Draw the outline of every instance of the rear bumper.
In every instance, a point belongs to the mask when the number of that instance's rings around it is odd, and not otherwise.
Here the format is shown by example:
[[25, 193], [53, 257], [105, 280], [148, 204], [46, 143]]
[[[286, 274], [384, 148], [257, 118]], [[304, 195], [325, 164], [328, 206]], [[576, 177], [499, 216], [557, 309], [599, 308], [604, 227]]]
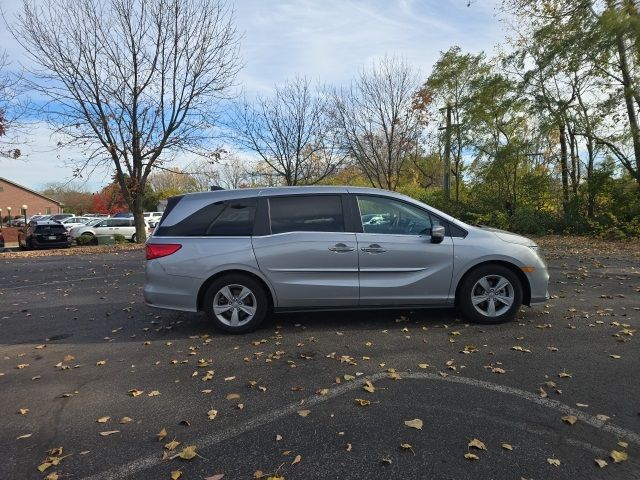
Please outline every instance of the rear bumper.
[[202, 281], [196, 278], [168, 275], [157, 260], [147, 261], [145, 272], [145, 282], [143, 290], [143, 296], [145, 304], [152, 307], [174, 310], [192, 312], [197, 312], [197, 299], [198, 291]]

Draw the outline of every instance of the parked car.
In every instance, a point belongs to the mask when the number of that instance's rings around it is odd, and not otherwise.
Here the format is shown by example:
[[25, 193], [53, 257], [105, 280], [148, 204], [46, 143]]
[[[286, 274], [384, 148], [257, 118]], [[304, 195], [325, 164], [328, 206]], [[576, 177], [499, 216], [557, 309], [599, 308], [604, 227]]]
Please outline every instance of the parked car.
[[162, 216], [163, 212], [144, 212], [143, 215], [145, 219], [146, 220], [150, 222], [159, 220]]
[[61, 221], [60, 223], [65, 226], [68, 232], [73, 228], [77, 226], [82, 226], [86, 224], [92, 219], [89, 217], [80, 216], [76, 217], [77, 216], [73, 216], [68, 218]]
[[73, 214], [55, 214], [50, 217], [50, 220], [56, 221], [60, 222], [66, 219], [70, 218], [74, 216]]
[[18, 234], [18, 244], [20, 249], [51, 248], [68, 248], [70, 244], [69, 236], [64, 226], [57, 222], [48, 220], [42, 221], [30, 221], [27, 226], [20, 230]]
[[126, 240], [135, 241], [136, 239], [136, 233], [133, 218], [117, 218], [113, 218], [101, 219], [91, 225], [86, 225], [73, 228], [70, 232], [72, 241], [77, 241], [80, 236], [112, 235], [119, 234], [124, 236]]
[[120, 212], [113, 215], [113, 218], [133, 218], [133, 213], [129, 212]]
[[467, 320], [482, 323], [496, 323], [512, 320], [522, 304], [531, 305], [547, 300], [548, 271], [537, 245], [530, 239], [507, 232], [471, 226], [407, 196], [376, 189], [348, 187], [289, 187], [285, 188], [227, 190], [186, 195], [169, 199], [165, 215], [146, 244], [146, 279], [143, 291], [145, 301], [149, 306], [193, 312], [204, 309], [215, 326], [227, 332], [240, 333], [255, 329], [271, 310], [415, 308], [420, 307], [458, 307]]

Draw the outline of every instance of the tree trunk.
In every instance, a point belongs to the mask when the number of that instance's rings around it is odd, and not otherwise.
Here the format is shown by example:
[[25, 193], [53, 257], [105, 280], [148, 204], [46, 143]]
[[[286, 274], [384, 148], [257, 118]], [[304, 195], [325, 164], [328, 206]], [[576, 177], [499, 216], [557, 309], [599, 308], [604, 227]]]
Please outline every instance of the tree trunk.
[[595, 158], [594, 143], [593, 138], [589, 136], [587, 139], [588, 163], [587, 166], [587, 183], [588, 187], [587, 200], [587, 217], [591, 219], [594, 218], [595, 210], [595, 202], [596, 192], [594, 187], [592, 183], [593, 181], [593, 175]]
[[143, 196], [142, 192], [138, 192], [132, 202], [132, 212], [134, 216], [134, 222], [136, 229], [136, 243], [145, 243], [147, 234], [145, 222], [144, 221]]
[[560, 142], [561, 152], [560, 156], [562, 184], [562, 200], [564, 217], [567, 217], [569, 212], [569, 197], [568, 164], [568, 158], [566, 134], [564, 122], [559, 127]]
[[632, 168], [631, 172], [640, 187], [640, 130], [638, 125], [638, 121], [634, 106], [633, 87], [630, 73], [630, 69], [627, 58], [625, 41], [621, 33], [616, 35], [616, 43], [620, 62], [619, 63], [622, 76], [625, 102], [632, 140], [635, 160], [635, 172]]

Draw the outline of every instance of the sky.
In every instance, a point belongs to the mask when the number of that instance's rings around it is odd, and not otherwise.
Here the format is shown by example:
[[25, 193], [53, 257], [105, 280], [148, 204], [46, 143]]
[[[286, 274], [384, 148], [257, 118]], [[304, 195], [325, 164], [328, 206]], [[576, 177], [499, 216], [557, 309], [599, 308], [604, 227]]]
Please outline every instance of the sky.
[[[495, 11], [500, 0], [473, 0], [468, 7], [468, 0], [229, 0], [235, 11], [235, 23], [242, 34], [241, 53], [244, 64], [238, 78], [238, 84], [245, 92], [269, 94], [273, 86], [297, 75], [303, 75], [323, 83], [335, 85], [346, 84], [364, 67], [387, 55], [401, 56], [421, 72], [424, 79], [441, 53], [454, 44], [471, 53], [485, 51], [490, 55], [506, 36]], [[37, 190], [52, 182], [66, 182], [72, 179], [70, 163], [83, 154], [76, 150], [55, 148], [58, 141], [44, 122], [34, 122], [27, 130], [27, 143], [19, 146], [24, 154], [19, 160], [0, 159], [0, 176]], [[23, 51], [11, 36], [5, 25], [0, 23], [0, 50], [6, 49], [13, 67], [17, 67], [25, 60]], [[96, 171], [91, 177], [83, 179], [86, 188], [95, 191], [108, 182], [111, 171]], [[21, 0], [0, 0], [0, 5], [9, 22], [21, 4]]]

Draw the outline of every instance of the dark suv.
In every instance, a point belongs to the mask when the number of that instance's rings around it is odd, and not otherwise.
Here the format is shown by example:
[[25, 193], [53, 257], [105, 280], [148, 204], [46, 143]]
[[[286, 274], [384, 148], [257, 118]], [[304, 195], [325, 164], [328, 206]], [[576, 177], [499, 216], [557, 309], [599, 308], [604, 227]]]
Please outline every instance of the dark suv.
[[54, 221], [32, 221], [24, 228], [19, 231], [18, 238], [19, 249], [50, 248], [68, 248], [70, 245], [70, 240], [68, 234], [64, 225]]

